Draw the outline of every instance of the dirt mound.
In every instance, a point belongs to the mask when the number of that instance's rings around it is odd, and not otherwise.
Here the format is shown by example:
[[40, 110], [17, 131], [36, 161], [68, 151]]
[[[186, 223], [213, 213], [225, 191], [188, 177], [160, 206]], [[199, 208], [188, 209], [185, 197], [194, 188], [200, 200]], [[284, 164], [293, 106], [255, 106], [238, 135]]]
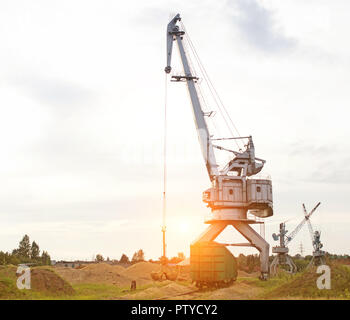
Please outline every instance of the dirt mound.
[[55, 269], [57, 273], [69, 282], [73, 284], [88, 283], [99, 283], [115, 285], [121, 287], [130, 287], [131, 281], [135, 280], [137, 284], [137, 287], [145, 285], [153, 282], [151, 275], [152, 272], [158, 272], [162, 269], [159, 264], [148, 262], [139, 262], [126, 268], [116, 265], [110, 265], [105, 263], [89, 264], [80, 269], [57, 267]]
[[69, 283], [68, 283], [53, 271], [46, 269], [39, 268], [35, 268], [31, 270], [31, 290], [36, 291], [57, 295], [70, 295], [74, 294], [74, 290]]
[[183, 266], [177, 266], [178, 273], [177, 280], [182, 281], [189, 281], [191, 280], [190, 269], [191, 271], [190, 265], [187, 265]]
[[96, 264], [92, 264], [84, 265], [81, 269], [86, 271], [101, 272], [110, 272], [119, 273], [119, 274], [126, 270], [124, 269], [126, 268], [116, 265], [112, 265], [105, 263], [100, 263]]
[[140, 300], [163, 299], [172, 298], [170, 297], [176, 296], [180, 294], [184, 294], [190, 292], [192, 288], [178, 284], [173, 282], [167, 281], [165, 285], [154, 287], [148, 288], [139, 292], [134, 293], [123, 296], [123, 299], [132, 300]]
[[250, 283], [242, 281], [243, 282], [237, 282], [227, 288], [220, 289], [212, 291], [210, 291], [201, 298], [209, 300], [230, 300], [251, 299], [255, 298], [259, 294], [262, 289], [257, 287]]
[[238, 270], [238, 277], [252, 277], [256, 278], [254, 277], [258, 278], [260, 274], [260, 272], [255, 272], [249, 273], [242, 270]]
[[113, 270], [116, 272], [123, 273], [126, 269], [127, 268], [117, 265], [112, 265]]
[[161, 266], [159, 264], [148, 262], [139, 262], [125, 269], [121, 274], [130, 278], [138, 279], [151, 280], [151, 273], [154, 272], [158, 272], [161, 270]]
[[115, 266], [104, 263], [99, 263], [97, 264], [91, 264], [87, 265], [80, 269], [74, 269], [70, 268], [58, 267], [55, 269], [57, 273], [69, 282], [73, 284], [90, 283], [98, 283], [115, 285], [121, 287], [128, 287], [133, 279], [126, 275], [121, 274], [126, 270], [120, 266]]
[[237, 276], [240, 277], [249, 277], [252, 276], [248, 273], [244, 271], [240, 270], [238, 270], [238, 272]]
[[65, 295], [65, 296], [74, 294], [75, 292], [71, 285], [64, 280], [58, 275], [54, 272], [48, 268], [42, 267], [37, 267], [31, 268], [30, 274], [31, 278], [31, 290], [19, 290], [16, 283], [19, 275], [16, 275], [17, 267], [13, 266], [0, 266], [0, 299], [23, 299], [27, 297], [31, 297], [31, 292], [39, 292], [49, 297], [56, 296]]
[[167, 285], [161, 288], [162, 289], [162, 293], [166, 296], [176, 295], [181, 294], [187, 293], [187, 292], [191, 291], [191, 288], [179, 284], [174, 282], [172, 282]]

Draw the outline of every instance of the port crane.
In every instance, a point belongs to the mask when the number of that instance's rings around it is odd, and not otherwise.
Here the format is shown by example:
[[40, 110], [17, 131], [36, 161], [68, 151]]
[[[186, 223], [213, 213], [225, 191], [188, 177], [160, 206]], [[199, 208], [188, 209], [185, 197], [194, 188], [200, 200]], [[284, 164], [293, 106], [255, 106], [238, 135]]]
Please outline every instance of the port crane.
[[[249, 225], [260, 222], [255, 219], [248, 218], [248, 212], [259, 218], [266, 218], [273, 215], [272, 184], [271, 179], [260, 179], [253, 177], [260, 172], [266, 161], [255, 156], [255, 148], [252, 136], [239, 137], [235, 136], [214, 138], [209, 131], [206, 118], [210, 117], [211, 113], [207, 113], [203, 111], [201, 100], [198, 93], [198, 77], [193, 73], [189, 59], [183, 43], [186, 34], [184, 27], [180, 28], [179, 23], [181, 18], [178, 13], [169, 23], [167, 27], [167, 48], [165, 73], [170, 74], [172, 70], [171, 63], [173, 47], [173, 43], [177, 42], [184, 74], [172, 76], [172, 81], [186, 83], [190, 98], [194, 119], [199, 141], [207, 172], [212, 186], [203, 193], [203, 200], [212, 211], [205, 221], [209, 226], [193, 243], [214, 241], [217, 237], [228, 225], [232, 225], [237, 231], [247, 239], [249, 243], [230, 244], [237, 246], [246, 246], [255, 247], [260, 252], [261, 270], [261, 279], [267, 279], [269, 272], [269, 244]], [[220, 145], [220, 141], [234, 141], [237, 140], [246, 141], [245, 150], [236, 150]], [[231, 159], [220, 168], [216, 158], [215, 152], [226, 152]]]
[[310, 230], [311, 227], [312, 236], [314, 234], [312, 230], [312, 226], [310, 220], [312, 215], [321, 203], [319, 202], [308, 214], [303, 203], [304, 214], [304, 218], [291, 233], [288, 234], [288, 230], [286, 230], [285, 223], [281, 223], [280, 226], [279, 234], [272, 233], [273, 240], [277, 241], [280, 240], [280, 245], [272, 248], [272, 253], [278, 254], [274, 258], [271, 264], [270, 269], [270, 274], [275, 274], [277, 270], [278, 265], [287, 265], [289, 268], [288, 272], [293, 273], [297, 272], [297, 268], [291, 257], [288, 254], [289, 250], [288, 245], [295, 237], [302, 228], [307, 221]]
[[[308, 227], [312, 243], [314, 249], [312, 258], [308, 266], [308, 267], [312, 265], [313, 264], [317, 266], [320, 265], [325, 264], [325, 260], [324, 255], [325, 257], [325, 251], [321, 250], [323, 248], [323, 244], [321, 243], [320, 238], [321, 234], [320, 231], [314, 231], [311, 223], [309, 219], [307, 221], [308, 223]], [[304, 215], [307, 216], [308, 214], [305, 205], [303, 204]]]

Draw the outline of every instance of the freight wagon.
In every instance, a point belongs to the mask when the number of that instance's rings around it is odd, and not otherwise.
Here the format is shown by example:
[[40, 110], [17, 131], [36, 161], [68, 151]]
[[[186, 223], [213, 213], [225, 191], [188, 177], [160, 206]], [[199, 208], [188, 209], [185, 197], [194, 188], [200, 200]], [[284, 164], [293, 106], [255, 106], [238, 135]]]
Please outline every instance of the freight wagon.
[[225, 245], [214, 242], [199, 242], [190, 246], [190, 271], [192, 280], [198, 288], [209, 287], [224, 287], [232, 284], [237, 279], [237, 263], [235, 258]]

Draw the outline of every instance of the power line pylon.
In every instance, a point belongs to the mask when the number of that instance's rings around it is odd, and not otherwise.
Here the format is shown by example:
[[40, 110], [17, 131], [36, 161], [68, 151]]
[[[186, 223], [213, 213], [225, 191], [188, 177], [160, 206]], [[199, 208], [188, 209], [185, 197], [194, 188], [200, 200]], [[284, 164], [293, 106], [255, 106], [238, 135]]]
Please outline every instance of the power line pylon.
[[301, 244], [300, 242], [299, 249], [301, 257], [305, 256], [304, 255], [304, 250], [302, 242]]

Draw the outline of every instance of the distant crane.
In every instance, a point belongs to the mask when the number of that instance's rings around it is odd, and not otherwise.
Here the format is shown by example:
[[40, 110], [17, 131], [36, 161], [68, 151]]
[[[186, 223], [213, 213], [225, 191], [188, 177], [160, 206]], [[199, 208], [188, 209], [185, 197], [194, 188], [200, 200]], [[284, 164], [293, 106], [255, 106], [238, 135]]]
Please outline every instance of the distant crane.
[[[270, 273], [275, 274], [277, 270], [278, 265], [289, 265], [289, 271], [287, 272], [294, 273], [297, 271], [297, 268], [291, 257], [288, 254], [289, 250], [288, 245], [294, 238], [296, 235], [302, 228], [307, 221], [310, 229], [311, 224], [310, 219], [311, 215], [313, 214], [320, 204], [320, 201], [312, 210], [309, 214], [304, 209], [305, 216], [304, 218], [293, 231], [289, 235], [285, 227], [285, 223], [280, 223], [280, 233], [271, 235], [275, 241], [280, 240], [280, 245], [272, 248], [272, 252], [278, 254], [274, 258], [270, 266]], [[304, 204], [302, 208], [305, 208]]]
[[[312, 265], [313, 264], [317, 266], [320, 265], [325, 264], [325, 257], [324, 259], [325, 253], [326, 252], [320, 249], [324, 246], [323, 245], [320, 240], [321, 235], [320, 231], [314, 231], [310, 221], [309, 222], [309, 218], [307, 221], [308, 222], [308, 226], [314, 251], [313, 250], [313, 255], [308, 267]], [[308, 214], [305, 206], [303, 203], [303, 208], [305, 216], [309, 215]]]

